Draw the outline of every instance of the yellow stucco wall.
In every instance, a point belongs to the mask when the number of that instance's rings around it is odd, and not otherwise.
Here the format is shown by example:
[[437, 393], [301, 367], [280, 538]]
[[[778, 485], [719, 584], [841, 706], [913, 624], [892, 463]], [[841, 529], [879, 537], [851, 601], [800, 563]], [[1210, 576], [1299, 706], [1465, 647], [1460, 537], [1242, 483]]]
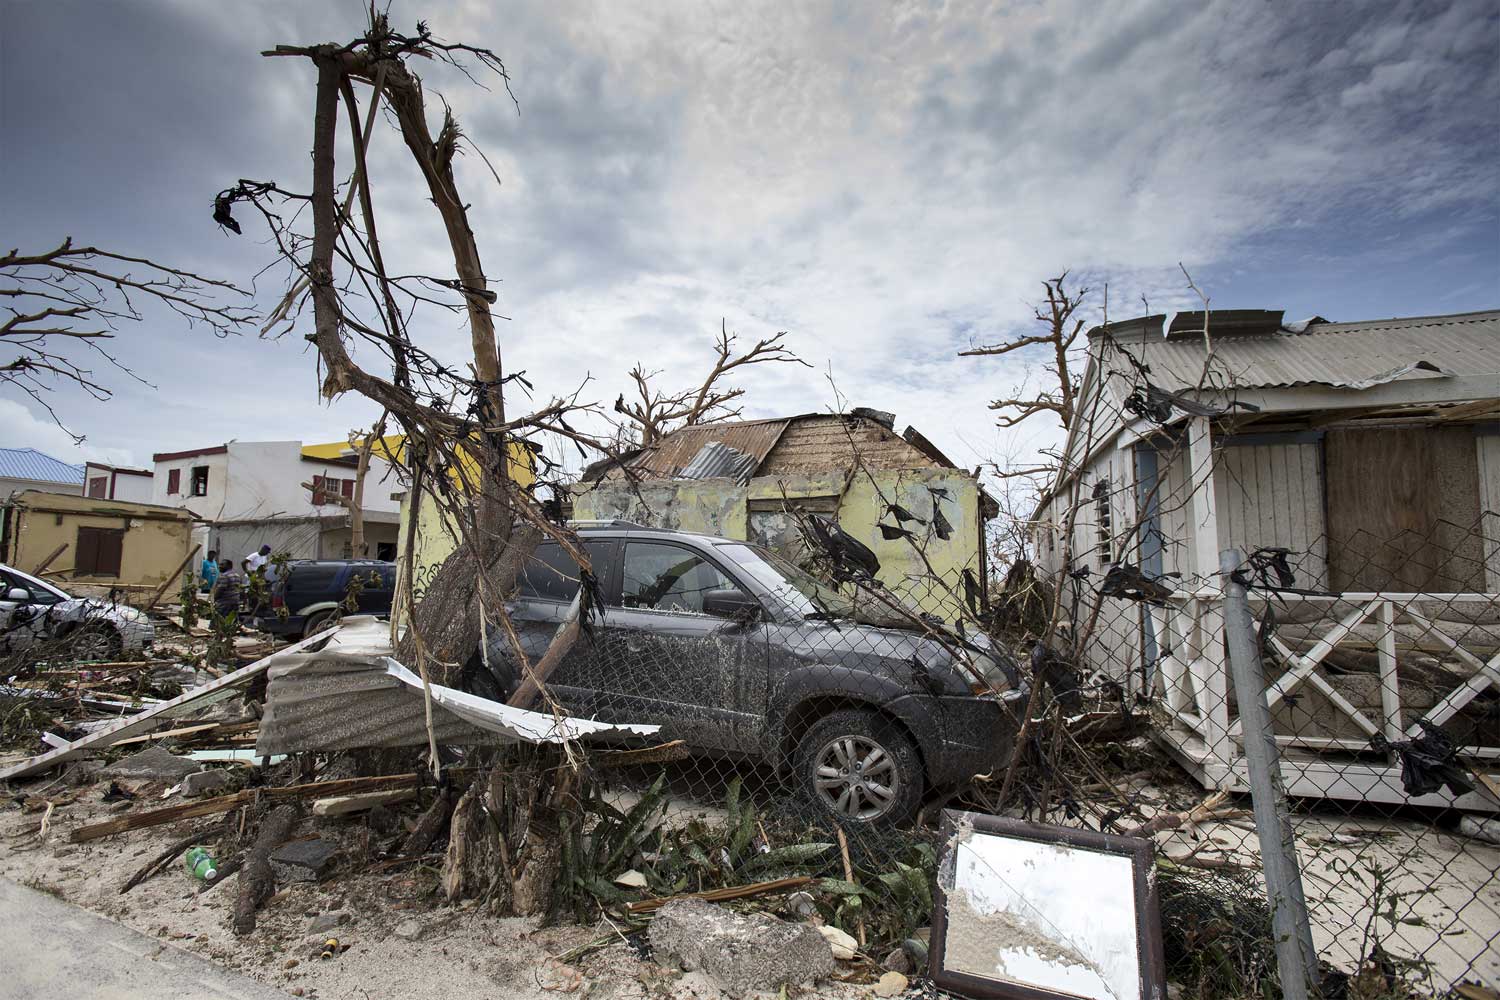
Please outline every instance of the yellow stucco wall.
[[[459, 537], [457, 529], [428, 495], [419, 506], [419, 519], [414, 536], [411, 530], [411, 493], [408, 489], [401, 499], [399, 527], [397, 541], [397, 577], [404, 571], [406, 550], [410, 538], [415, 537], [416, 547], [413, 553], [414, 596], [419, 600], [437, 569], [456, 548]], [[529, 487], [536, 482], [534, 457], [530, 449], [520, 442], [510, 442], [510, 479], [522, 487]], [[467, 474], [477, 474], [477, 466]]]
[[[192, 516], [182, 509], [31, 491], [19, 493], [7, 514], [7, 562], [27, 573], [65, 542], [69, 547], [48, 566], [48, 578], [66, 589], [76, 585], [81, 592], [113, 587], [153, 591], [171, 576], [187, 555], [192, 531]], [[72, 572], [78, 528], [85, 526], [126, 530], [122, 541], [121, 570], [119, 577], [79, 575]]]
[[[743, 485], [727, 479], [645, 481], [635, 488], [616, 482], [584, 484], [575, 491], [574, 516], [579, 519], [623, 518], [655, 526], [741, 539], [752, 538], [752, 523], [760, 537], [779, 532], [783, 544], [772, 544], [794, 559], [798, 558], [788, 517], [776, 511], [781, 500], [808, 499], [810, 509], [818, 509], [818, 497], [836, 516], [841, 527], [874, 551], [881, 564], [879, 580], [924, 610], [951, 620], [961, 612], [962, 570], [968, 568], [982, 580], [980, 504], [978, 482], [950, 469], [858, 472], [846, 482], [845, 475], [761, 477]], [[878, 525], [898, 523], [887, 511], [887, 504], [895, 504], [930, 523], [907, 522], [901, 526], [917, 534], [917, 545], [904, 538], [884, 540]], [[935, 501], [953, 530], [947, 540], [936, 537], [930, 526]]]

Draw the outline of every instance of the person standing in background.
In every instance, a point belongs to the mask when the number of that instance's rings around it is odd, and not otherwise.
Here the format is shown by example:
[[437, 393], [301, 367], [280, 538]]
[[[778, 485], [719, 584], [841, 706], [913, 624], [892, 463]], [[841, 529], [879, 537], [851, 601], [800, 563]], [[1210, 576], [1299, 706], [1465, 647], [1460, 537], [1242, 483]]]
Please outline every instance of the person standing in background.
[[201, 564], [199, 572], [200, 581], [198, 590], [203, 593], [210, 592], [219, 575], [219, 563], [217, 550], [209, 550]]

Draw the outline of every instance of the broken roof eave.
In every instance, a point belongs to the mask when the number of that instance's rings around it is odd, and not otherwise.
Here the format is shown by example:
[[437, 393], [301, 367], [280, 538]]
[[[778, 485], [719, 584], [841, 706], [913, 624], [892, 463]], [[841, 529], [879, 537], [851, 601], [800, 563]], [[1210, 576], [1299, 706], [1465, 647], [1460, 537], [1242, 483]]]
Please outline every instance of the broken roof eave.
[[[1233, 401], [1255, 407], [1260, 415], [1311, 410], [1329, 411], [1460, 403], [1500, 398], [1500, 372], [1458, 375], [1411, 366], [1341, 385], [1310, 382], [1278, 386], [1238, 387], [1232, 395]], [[1076, 478], [1076, 474], [1123, 436], [1127, 443], [1134, 443], [1184, 422], [1188, 415], [1176, 410], [1173, 419], [1161, 425], [1117, 412], [1110, 417], [1111, 426], [1092, 443], [1087, 454], [1075, 458], [1080, 427], [1070, 427], [1063, 451], [1065, 464], [1039, 499], [1035, 517]], [[1079, 413], [1091, 405], [1096, 386], [1096, 366], [1091, 353], [1079, 395]], [[1223, 392], [1188, 390], [1182, 396], [1210, 405], [1225, 406], [1229, 399]]]

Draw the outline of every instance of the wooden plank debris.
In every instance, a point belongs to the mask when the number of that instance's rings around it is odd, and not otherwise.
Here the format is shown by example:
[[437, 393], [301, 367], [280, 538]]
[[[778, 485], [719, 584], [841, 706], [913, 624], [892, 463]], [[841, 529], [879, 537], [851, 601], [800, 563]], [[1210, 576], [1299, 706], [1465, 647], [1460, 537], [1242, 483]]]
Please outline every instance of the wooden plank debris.
[[626, 908], [631, 913], [645, 913], [652, 912], [669, 902], [682, 899], [696, 898], [712, 902], [721, 902], [780, 892], [804, 887], [818, 881], [811, 877], [790, 877], [745, 885], [648, 899], [628, 904]]
[[324, 798], [314, 801], [312, 808], [314, 814], [321, 817], [331, 817], [353, 813], [411, 800], [417, 793], [415, 788], [398, 789], [368, 792]]
[[150, 811], [126, 815], [106, 821], [77, 828], [68, 836], [71, 842], [80, 843], [132, 830], [156, 826], [181, 820], [225, 812], [258, 799], [270, 802], [294, 801], [299, 799], [410, 787], [415, 789], [426, 777], [425, 772], [345, 779], [281, 787], [249, 788], [230, 794]]
[[[78, 758], [91, 751], [107, 748], [124, 738], [151, 731], [160, 720], [175, 711], [210, 704], [232, 694], [234, 689], [249, 682], [265, 671], [271, 658], [267, 656], [205, 685], [187, 691], [176, 698], [153, 705], [150, 709], [83, 737], [66, 748], [58, 748], [22, 761], [0, 771], [0, 781], [26, 777]], [[279, 652], [295, 651], [326, 640], [339, 630], [334, 629], [303, 640]]]

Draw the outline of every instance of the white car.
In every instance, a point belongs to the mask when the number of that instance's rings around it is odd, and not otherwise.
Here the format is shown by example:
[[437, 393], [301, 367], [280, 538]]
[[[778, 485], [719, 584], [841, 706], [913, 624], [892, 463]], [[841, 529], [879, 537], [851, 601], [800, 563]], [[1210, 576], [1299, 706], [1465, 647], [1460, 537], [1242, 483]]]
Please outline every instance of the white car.
[[126, 652], [145, 652], [154, 641], [155, 627], [147, 616], [135, 608], [91, 598], [77, 598], [44, 581], [0, 563], [0, 656], [59, 642], [66, 644], [58, 651], [75, 660], [107, 660]]

